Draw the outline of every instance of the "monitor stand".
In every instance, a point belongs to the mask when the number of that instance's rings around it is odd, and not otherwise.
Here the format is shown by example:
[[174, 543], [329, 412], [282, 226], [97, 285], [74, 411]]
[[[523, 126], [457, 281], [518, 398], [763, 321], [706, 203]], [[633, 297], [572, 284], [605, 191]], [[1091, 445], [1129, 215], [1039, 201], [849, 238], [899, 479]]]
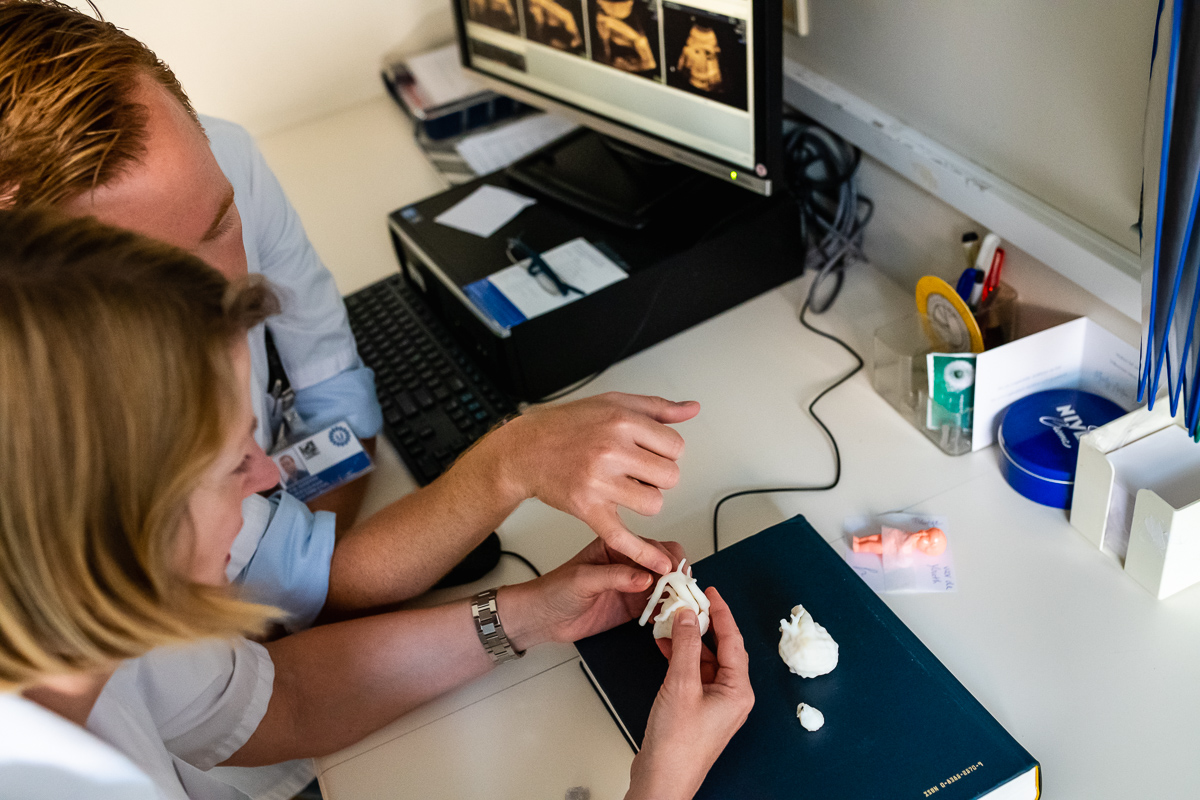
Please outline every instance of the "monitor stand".
[[535, 192], [582, 211], [596, 218], [628, 230], [641, 230], [651, 221], [657, 206], [698, 183], [702, 176], [694, 170], [632, 146], [586, 129], [581, 129], [545, 147], [507, 168], [506, 173], [510, 179]]

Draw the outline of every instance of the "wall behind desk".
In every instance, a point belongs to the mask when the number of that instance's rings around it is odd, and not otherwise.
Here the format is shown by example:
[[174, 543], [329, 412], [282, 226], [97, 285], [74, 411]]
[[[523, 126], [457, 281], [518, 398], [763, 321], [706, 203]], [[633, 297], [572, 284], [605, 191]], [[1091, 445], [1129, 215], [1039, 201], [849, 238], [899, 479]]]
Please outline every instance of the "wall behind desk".
[[[270, 133], [353, 105], [383, 93], [378, 67], [385, 52], [415, 53], [453, 38], [451, 6], [447, 0], [352, 0], [348, 2], [313, 0], [95, 0], [103, 16], [150, 46], [172, 67], [199, 111], [238, 121], [256, 134]], [[91, 13], [83, 0], [71, 0], [71, 5]]]
[[798, 41], [788, 54], [823, 76], [1129, 250], [1138, 252], [1137, 235], [1131, 228], [1138, 220], [1142, 159], [1142, 137], [1157, 0], [810, 0], [811, 35]]

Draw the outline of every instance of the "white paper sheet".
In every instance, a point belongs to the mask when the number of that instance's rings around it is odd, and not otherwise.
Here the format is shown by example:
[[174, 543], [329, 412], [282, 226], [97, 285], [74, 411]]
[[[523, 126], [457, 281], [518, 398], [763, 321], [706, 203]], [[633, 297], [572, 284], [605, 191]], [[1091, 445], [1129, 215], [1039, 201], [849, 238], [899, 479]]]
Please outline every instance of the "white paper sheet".
[[405, 65], [414, 79], [421, 95], [430, 108], [453, 102], [480, 92], [483, 87], [469, 76], [462, 68], [457, 45], [452, 44], [445, 47], [407, 59]]
[[456, 145], [456, 149], [476, 174], [485, 175], [508, 166], [526, 155], [576, 129], [578, 125], [561, 117], [549, 114], [540, 114], [525, 118], [493, 130], [468, 136]]
[[503, 188], [484, 184], [465, 198], [435, 218], [438, 223], [486, 238], [490, 236], [514, 218], [526, 208], [537, 202], [533, 199]]
[[[565, 283], [575, 287], [587, 295], [626, 278], [626, 274], [620, 267], [584, 238], [576, 238], [542, 254], [543, 259]], [[524, 260], [491, 276], [487, 279], [508, 298], [527, 319], [536, 317], [579, 299], [580, 295], [573, 293], [564, 296], [558, 290], [528, 273], [529, 260]]]
[[981, 353], [976, 357], [976, 376], [972, 441], [972, 450], [979, 450], [994, 443], [999, 416], [1012, 402], [1035, 392], [1056, 388], [1076, 388], [1102, 395], [1128, 410], [1133, 407], [1138, 375], [1137, 350], [1087, 318], [1082, 317]]

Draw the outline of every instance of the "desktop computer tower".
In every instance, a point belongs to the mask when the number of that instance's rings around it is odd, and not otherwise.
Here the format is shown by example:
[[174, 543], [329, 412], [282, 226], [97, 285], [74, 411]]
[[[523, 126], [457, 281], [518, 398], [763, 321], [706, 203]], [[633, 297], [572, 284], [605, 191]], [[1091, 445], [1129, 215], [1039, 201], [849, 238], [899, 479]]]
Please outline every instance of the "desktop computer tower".
[[[423, 295], [464, 347], [474, 354], [491, 379], [517, 399], [532, 401], [551, 394], [673, 335], [802, 274], [804, 251], [800, 238], [796, 204], [785, 192], [766, 198], [701, 174], [663, 204], [653, 220], [642, 230], [628, 230], [551, 200], [540, 199], [487, 239], [434, 222], [436, 217], [486, 183], [528, 195], [528, 190], [501, 172], [453, 188], [391, 213], [388, 225], [406, 278]], [[512, 236], [541, 253], [582, 236], [619, 264], [629, 277], [550, 312], [524, 321], [506, 331], [498, 330], [470, 302], [462, 288], [511, 265], [506, 249]]]

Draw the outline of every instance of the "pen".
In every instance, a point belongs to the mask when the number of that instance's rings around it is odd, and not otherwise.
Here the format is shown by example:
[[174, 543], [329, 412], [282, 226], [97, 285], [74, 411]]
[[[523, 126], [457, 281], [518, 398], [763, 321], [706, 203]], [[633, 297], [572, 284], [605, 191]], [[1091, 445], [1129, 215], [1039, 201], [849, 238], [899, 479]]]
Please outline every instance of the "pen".
[[956, 293], [962, 298], [964, 302], [968, 302], [976, 280], [975, 275], [977, 271], [972, 267], [967, 267], [960, 276], [956, 284], [955, 289]]
[[979, 245], [979, 237], [976, 232], [972, 231], [962, 235], [962, 245], [964, 250], [967, 268], [970, 269], [974, 267]]
[[1005, 258], [1005, 252], [1003, 248], [996, 248], [992, 262], [984, 282], [982, 294], [980, 302], [986, 302], [987, 300], [998, 287]]
[[985, 277], [982, 270], [974, 269], [975, 279], [967, 303], [969, 307], [973, 310], [977, 308], [982, 297]]
[[995, 251], [1001, 243], [1000, 237], [993, 233], [988, 233], [984, 238], [977, 253], [977, 257], [973, 267], [978, 270], [986, 274], [993, 260]]

